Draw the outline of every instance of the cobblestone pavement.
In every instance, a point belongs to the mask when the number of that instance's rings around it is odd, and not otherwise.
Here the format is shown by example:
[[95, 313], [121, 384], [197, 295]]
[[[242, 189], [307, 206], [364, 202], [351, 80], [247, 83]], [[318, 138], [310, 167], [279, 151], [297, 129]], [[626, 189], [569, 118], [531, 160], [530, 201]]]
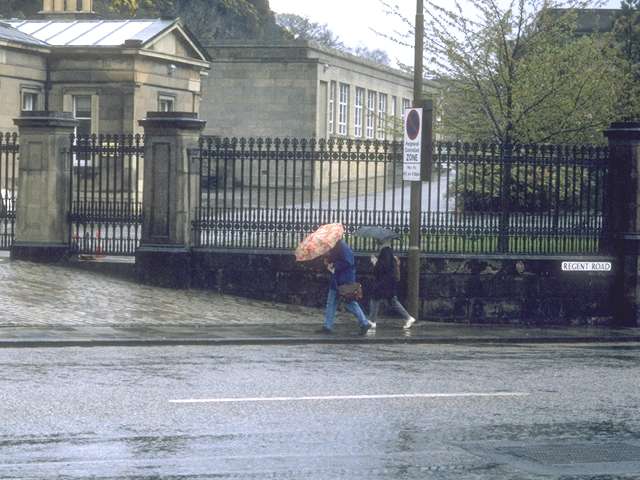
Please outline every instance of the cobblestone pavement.
[[318, 309], [256, 301], [205, 291], [194, 290], [186, 291], [167, 289], [142, 285], [129, 281], [61, 266], [36, 264], [28, 262], [12, 261], [5, 257], [0, 259], [0, 326], [82, 325], [88, 326], [129, 325], [157, 325], [180, 324], [198, 325], [233, 324], [251, 325], [303, 323], [319, 325], [322, 320], [322, 312]]
[[[10, 260], [4, 251], [0, 253], [0, 347], [44, 345], [57, 346], [70, 342], [81, 345], [97, 345], [101, 342], [124, 344], [128, 342], [174, 344], [196, 342], [223, 343], [350, 343], [366, 339], [353, 336], [357, 328], [355, 320], [347, 311], [338, 312], [335, 336], [329, 336], [315, 333], [323, 321], [323, 309], [259, 301], [202, 290], [177, 290], [148, 286], [102, 273], [63, 265], [48, 265]], [[617, 329], [593, 327], [542, 328], [538, 327], [475, 325], [419, 321], [408, 331], [403, 330], [401, 319], [385, 317], [378, 322], [378, 328], [369, 332], [366, 340], [384, 343], [493, 343], [640, 342], [640, 328]]]

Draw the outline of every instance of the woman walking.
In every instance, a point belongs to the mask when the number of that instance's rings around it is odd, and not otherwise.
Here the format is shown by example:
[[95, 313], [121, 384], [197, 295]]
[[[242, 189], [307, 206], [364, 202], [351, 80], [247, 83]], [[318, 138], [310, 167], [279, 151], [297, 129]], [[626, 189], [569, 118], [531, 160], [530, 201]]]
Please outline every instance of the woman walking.
[[[352, 284], [356, 282], [356, 273], [354, 256], [352, 250], [344, 240], [339, 240], [333, 248], [324, 255], [324, 260], [328, 270], [332, 273], [327, 298], [324, 323], [319, 333], [333, 334], [333, 329], [339, 297], [337, 288], [341, 285]], [[345, 307], [356, 317], [359, 327], [358, 335], [365, 335], [369, 329], [375, 328], [375, 324], [368, 320], [357, 301], [352, 300], [350, 301], [345, 301]]]
[[416, 319], [409, 314], [399, 301], [397, 297], [397, 284], [399, 280], [399, 266], [389, 243], [383, 243], [378, 256], [372, 255], [371, 260], [374, 266], [374, 273], [375, 281], [370, 301], [370, 306], [369, 317], [372, 322], [376, 322], [380, 305], [385, 300], [404, 318], [405, 322], [402, 328], [409, 329], [415, 323]]

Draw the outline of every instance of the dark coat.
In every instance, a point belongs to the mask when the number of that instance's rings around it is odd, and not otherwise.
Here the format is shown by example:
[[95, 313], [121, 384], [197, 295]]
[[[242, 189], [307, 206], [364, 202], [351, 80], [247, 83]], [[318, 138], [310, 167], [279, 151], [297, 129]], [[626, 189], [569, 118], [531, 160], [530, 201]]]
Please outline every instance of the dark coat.
[[375, 299], [388, 299], [397, 295], [397, 283], [395, 277], [395, 260], [393, 252], [390, 247], [383, 247], [378, 255], [378, 260], [374, 267], [374, 276], [375, 280], [372, 293], [372, 297]]
[[334, 264], [335, 270], [331, 277], [331, 283], [330, 288], [336, 290], [338, 285], [353, 283], [356, 281], [356, 272], [354, 255], [352, 250], [344, 240], [340, 240], [332, 250], [326, 256], [328, 261]]

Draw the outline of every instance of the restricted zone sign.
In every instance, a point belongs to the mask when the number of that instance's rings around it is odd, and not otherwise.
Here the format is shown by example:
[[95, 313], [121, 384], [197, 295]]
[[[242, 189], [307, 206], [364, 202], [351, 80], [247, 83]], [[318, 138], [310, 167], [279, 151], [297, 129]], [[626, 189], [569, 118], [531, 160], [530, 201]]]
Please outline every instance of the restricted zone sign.
[[410, 108], [405, 111], [404, 118], [404, 139], [403, 162], [403, 180], [408, 181], [421, 181], [421, 157], [422, 117], [422, 108]]

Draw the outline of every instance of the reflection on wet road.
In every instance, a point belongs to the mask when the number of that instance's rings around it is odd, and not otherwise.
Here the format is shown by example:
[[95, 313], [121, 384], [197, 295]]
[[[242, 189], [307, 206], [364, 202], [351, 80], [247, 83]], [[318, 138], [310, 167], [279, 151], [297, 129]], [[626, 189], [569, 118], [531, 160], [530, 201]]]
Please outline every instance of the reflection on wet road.
[[[539, 443], [616, 442], [634, 446], [640, 436], [637, 379], [640, 368], [640, 346], [513, 346], [499, 347], [371, 345], [341, 346], [317, 345], [289, 347], [184, 347], [0, 350], [0, 479], [51, 479], [84, 478], [135, 479], [169, 478], [388, 479], [551, 479], [524, 471], [525, 466], [495, 459], [472, 446], [499, 442]], [[638, 479], [639, 471], [605, 478]], [[230, 400], [206, 402], [174, 402], [180, 399]], [[570, 476], [571, 480], [593, 478], [588, 476]]]

